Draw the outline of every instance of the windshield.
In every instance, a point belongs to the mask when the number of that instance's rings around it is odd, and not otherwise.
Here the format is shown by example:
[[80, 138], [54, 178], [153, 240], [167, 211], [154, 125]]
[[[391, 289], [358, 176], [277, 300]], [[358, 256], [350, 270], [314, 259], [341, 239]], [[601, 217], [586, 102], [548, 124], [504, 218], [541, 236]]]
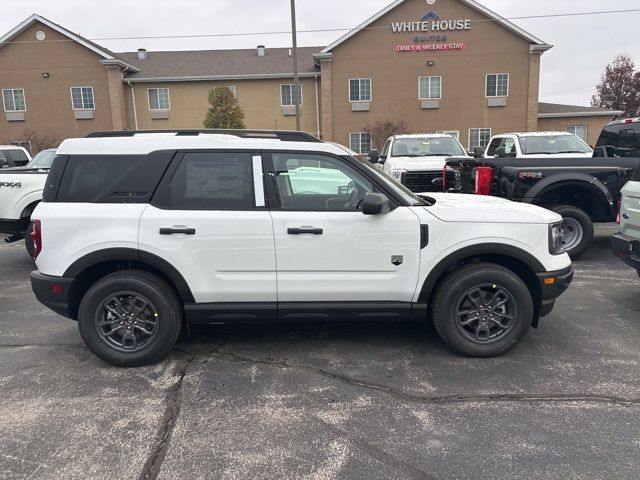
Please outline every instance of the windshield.
[[592, 149], [583, 141], [577, 136], [571, 134], [569, 135], [556, 135], [534, 136], [527, 136], [519, 138], [521, 149], [524, 154], [533, 155], [537, 154], [548, 155], [566, 153], [592, 153]]
[[54, 150], [44, 150], [39, 153], [34, 157], [32, 161], [27, 164], [26, 168], [34, 168], [49, 169], [55, 157], [56, 151]]
[[464, 150], [456, 139], [450, 136], [444, 136], [442, 137], [423, 137], [399, 138], [394, 141], [391, 156], [394, 157], [414, 157], [437, 156], [459, 156], [466, 155]]
[[395, 180], [389, 175], [381, 169], [373, 166], [367, 162], [361, 162], [362, 165], [384, 185], [398, 194], [404, 201], [410, 205], [430, 205], [431, 203], [416, 195], [406, 187]]

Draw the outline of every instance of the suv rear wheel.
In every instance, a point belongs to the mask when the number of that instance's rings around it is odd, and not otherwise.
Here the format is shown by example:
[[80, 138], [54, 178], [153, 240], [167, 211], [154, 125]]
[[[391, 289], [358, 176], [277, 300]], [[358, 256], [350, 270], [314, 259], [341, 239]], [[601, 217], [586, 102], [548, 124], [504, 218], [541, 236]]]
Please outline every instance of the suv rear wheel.
[[127, 367], [142, 366], [162, 359], [170, 352], [178, 338], [181, 329], [183, 318], [181, 303], [172, 288], [160, 278], [143, 271], [131, 270], [111, 274], [101, 279], [93, 285], [85, 295], [79, 308], [78, 321], [80, 333], [88, 348], [101, 359], [116, 366]]
[[479, 263], [462, 267], [452, 272], [442, 281], [435, 294], [433, 306], [433, 319], [435, 327], [445, 344], [458, 353], [468, 356], [479, 357], [488, 357], [502, 354], [514, 347], [526, 334], [532, 322], [533, 312], [533, 302], [528, 288], [518, 276], [506, 268], [490, 263]]

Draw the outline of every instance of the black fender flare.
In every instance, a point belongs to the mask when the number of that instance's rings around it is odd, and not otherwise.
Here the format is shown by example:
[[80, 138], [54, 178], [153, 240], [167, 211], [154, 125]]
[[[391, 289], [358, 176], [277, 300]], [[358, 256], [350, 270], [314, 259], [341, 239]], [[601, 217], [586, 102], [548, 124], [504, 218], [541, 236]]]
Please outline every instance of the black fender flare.
[[614, 201], [612, 196], [608, 189], [597, 179], [590, 175], [582, 173], [560, 173], [546, 178], [535, 184], [525, 195], [522, 200], [523, 203], [537, 203], [542, 196], [551, 190], [560, 187], [566, 187], [577, 186], [588, 189], [604, 202], [608, 205], [609, 210], [614, 209]]
[[131, 248], [110, 248], [92, 252], [77, 260], [67, 268], [62, 277], [76, 277], [84, 271], [98, 264], [110, 261], [133, 261], [147, 264], [154, 268], [167, 277], [176, 289], [183, 303], [196, 303], [193, 295], [186, 281], [179, 271], [167, 261], [156, 255], [151, 253]]
[[504, 244], [496, 243], [485, 243], [465, 247], [453, 252], [440, 261], [436, 265], [429, 273], [422, 286], [418, 299], [418, 303], [427, 303], [438, 281], [447, 270], [453, 265], [467, 258], [483, 255], [491, 255], [510, 258], [524, 264], [534, 273], [539, 273], [547, 271], [542, 263], [531, 254], [520, 248]]

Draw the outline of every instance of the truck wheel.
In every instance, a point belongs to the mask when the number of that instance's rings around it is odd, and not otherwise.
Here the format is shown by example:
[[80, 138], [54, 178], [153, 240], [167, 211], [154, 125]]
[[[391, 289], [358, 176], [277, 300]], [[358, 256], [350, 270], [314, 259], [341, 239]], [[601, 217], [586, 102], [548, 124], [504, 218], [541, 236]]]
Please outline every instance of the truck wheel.
[[35, 252], [35, 247], [33, 242], [31, 238], [31, 234], [33, 230], [33, 223], [30, 223], [25, 233], [25, 246], [27, 251], [29, 255], [33, 260]]
[[533, 303], [530, 291], [521, 279], [508, 269], [492, 263], [479, 263], [462, 267], [449, 274], [440, 284], [435, 294], [432, 310], [435, 328], [446, 345], [458, 353], [466, 356], [479, 357], [488, 357], [500, 355], [511, 349], [524, 337], [532, 323], [533, 315]]
[[88, 348], [101, 359], [111, 364], [122, 367], [142, 366], [162, 359], [170, 352], [178, 338], [181, 329], [183, 318], [182, 306], [176, 294], [168, 284], [158, 277], [143, 271], [131, 270], [111, 274], [97, 281], [84, 296], [80, 305], [78, 319], [80, 333]]
[[594, 235], [594, 228], [591, 219], [583, 210], [569, 205], [559, 205], [549, 208], [563, 217], [565, 229], [565, 234], [563, 240], [563, 245], [572, 260], [576, 260], [583, 255], [592, 243]]

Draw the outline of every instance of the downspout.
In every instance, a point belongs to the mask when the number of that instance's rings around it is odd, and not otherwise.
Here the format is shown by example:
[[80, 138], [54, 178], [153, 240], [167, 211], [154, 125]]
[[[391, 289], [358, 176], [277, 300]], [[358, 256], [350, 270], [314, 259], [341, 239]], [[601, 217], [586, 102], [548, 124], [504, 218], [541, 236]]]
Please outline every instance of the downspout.
[[320, 127], [320, 118], [319, 99], [318, 78], [317, 74], [314, 76], [315, 84], [315, 92], [316, 114], [317, 132], [317, 136], [319, 139], [321, 134]]
[[131, 89], [132, 100], [134, 119], [134, 126], [136, 131], [139, 130], [138, 123], [137, 115], [137, 111], [135, 95], [135, 91], [133, 86], [131, 82], [127, 80], [127, 83]]

